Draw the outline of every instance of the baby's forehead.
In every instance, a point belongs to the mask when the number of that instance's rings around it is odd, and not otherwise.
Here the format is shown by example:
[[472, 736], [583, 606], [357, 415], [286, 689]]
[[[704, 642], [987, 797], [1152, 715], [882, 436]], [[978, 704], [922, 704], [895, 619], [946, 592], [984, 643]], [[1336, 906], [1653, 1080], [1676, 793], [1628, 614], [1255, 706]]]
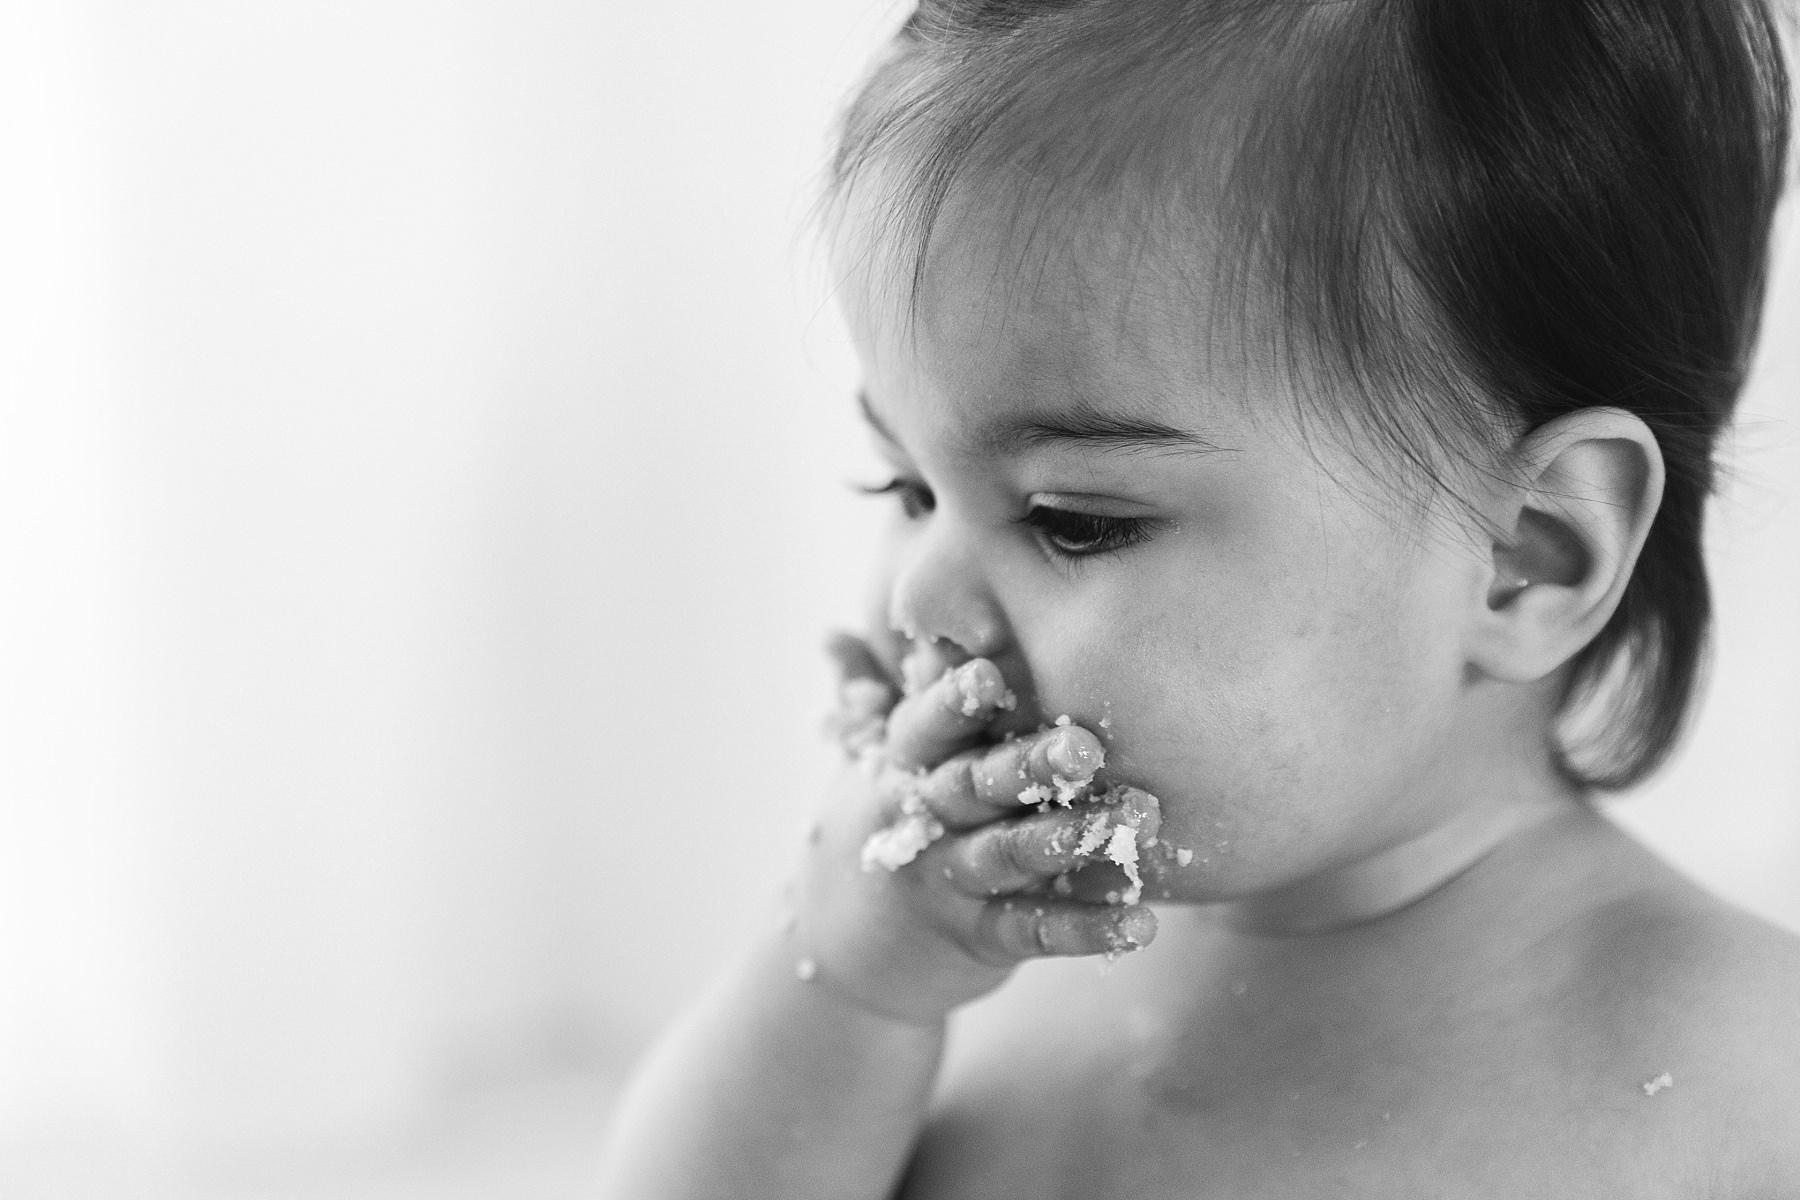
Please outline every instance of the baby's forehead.
[[1236, 401], [1277, 382], [1273, 355], [1243, 305], [1218, 294], [1208, 262], [1217, 252], [1209, 242], [1181, 241], [1159, 230], [1091, 209], [1044, 212], [1026, 221], [989, 195], [953, 200], [935, 229], [931, 255], [915, 278], [865, 275], [847, 291], [846, 305], [865, 349], [886, 375], [914, 378], [929, 390], [1002, 412], [1017, 405], [1063, 402], [1177, 420]]

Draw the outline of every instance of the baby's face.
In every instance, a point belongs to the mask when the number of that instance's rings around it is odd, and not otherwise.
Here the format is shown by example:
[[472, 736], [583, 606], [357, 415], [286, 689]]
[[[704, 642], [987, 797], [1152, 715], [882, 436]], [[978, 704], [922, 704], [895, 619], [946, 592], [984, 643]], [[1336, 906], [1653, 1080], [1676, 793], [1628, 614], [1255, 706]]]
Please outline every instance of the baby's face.
[[[1382, 504], [1359, 467], [1317, 436], [1308, 447], [1292, 430], [1291, 405], [1265, 374], [1208, 368], [1188, 332], [1203, 326], [1146, 267], [1134, 272], [1128, 308], [1105, 262], [1051, 268], [1024, 288], [967, 237], [939, 246], [913, 331], [872, 304], [849, 306], [864, 372], [864, 411], [895, 480], [894, 512], [876, 596], [876, 626], [946, 641], [998, 663], [1021, 698], [1015, 727], [1028, 730], [1065, 714], [1103, 736], [1111, 778], [1146, 788], [1162, 799], [1164, 843], [1192, 851], [1185, 867], [1167, 859], [1149, 894], [1199, 900], [1245, 897], [1295, 883], [1421, 834], [1446, 818], [1446, 760], [1456, 758], [1466, 675], [1461, 618], [1486, 584], [1469, 542]], [[905, 638], [894, 632], [885, 649], [897, 660]]]

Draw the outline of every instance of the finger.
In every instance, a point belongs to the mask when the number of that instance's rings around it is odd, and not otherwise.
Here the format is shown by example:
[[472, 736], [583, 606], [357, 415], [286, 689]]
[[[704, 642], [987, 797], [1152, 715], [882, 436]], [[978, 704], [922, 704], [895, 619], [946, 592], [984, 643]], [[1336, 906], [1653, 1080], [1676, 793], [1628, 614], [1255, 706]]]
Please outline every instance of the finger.
[[920, 794], [929, 808], [949, 829], [967, 829], [1006, 816], [1016, 815], [1022, 805], [1035, 805], [1062, 798], [1065, 805], [1082, 796], [1096, 771], [1104, 764], [1104, 751], [1096, 737], [1082, 728], [1070, 726], [1058, 728], [991, 747], [964, 752], [937, 766], [924, 781]]
[[948, 643], [933, 638], [915, 640], [900, 661], [900, 680], [903, 691], [908, 694], [918, 691], [934, 682], [949, 670], [969, 660], [970, 656]]
[[[1090, 904], [1118, 906], [1131, 894], [1134, 886], [1121, 867], [1104, 859], [1085, 861], [1073, 870], [1050, 881], [1050, 887], [1040, 890], [1049, 895]], [[1138, 892], [1137, 896], [1153, 900], [1165, 897], [1153, 885]]]
[[[1160, 841], [1160, 805], [1155, 796], [1136, 788], [1121, 786], [1109, 789], [1090, 808], [1073, 810], [1068, 816], [1082, 818], [1079, 839], [1070, 855], [1072, 867], [1043, 883], [1032, 884], [1030, 890], [1094, 903], [1134, 905], [1149, 891], [1166, 897], [1166, 890], [1158, 890], [1155, 867], [1165, 850]], [[992, 882], [1004, 882], [996, 871]]]
[[1103, 907], [1050, 899], [1010, 899], [988, 903], [977, 922], [975, 951], [991, 961], [1010, 963], [1037, 957], [1055, 956], [1116, 955], [1148, 946], [1155, 937], [1157, 923], [1154, 914], [1145, 906]]
[[1096, 736], [1082, 727], [1069, 725], [1002, 744], [985, 751], [969, 772], [975, 800], [996, 812], [1054, 801], [1066, 806], [1085, 795], [1086, 787], [1105, 762], [1104, 748]]
[[997, 712], [1010, 708], [1017, 702], [993, 663], [985, 659], [974, 659], [948, 671], [926, 687], [902, 699], [888, 717], [887, 752], [890, 760], [904, 767], [934, 766], [974, 741]]
[[1091, 862], [1103, 860], [1136, 868], [1141, 830], [1123, 808], [1103, 805], [1052, 811], [984, 825], [948, 841], [940, 853], [943, 872], [956, 888], [974, 896], [997, 896], [1041, 888]]
[[878, 748], [885, 736], [886, 717], [899, 695], [872, 649], [861, 639], [847, 633], [836, 633], [827, 643], [827, 652], [835, 661], [840, 673], [836, 706], [826, 720], [826, 731], [837, 740], [848, 755], [855, 758]]
[[850, 633], [837, 631], [828, 638], [825, 650], [837, 666], [841, 680], [869, 679], [896, 689], [896, 683], [866, 640]]
[[940, 853], [943, 875], [959, 890], [969, 895], [987, 897], [1013, 894], [1037, 887], [1078, 868], [1088, 856], [1077, 853], [1088, 814], [1059, 811], [983, 825], [946, 843]]

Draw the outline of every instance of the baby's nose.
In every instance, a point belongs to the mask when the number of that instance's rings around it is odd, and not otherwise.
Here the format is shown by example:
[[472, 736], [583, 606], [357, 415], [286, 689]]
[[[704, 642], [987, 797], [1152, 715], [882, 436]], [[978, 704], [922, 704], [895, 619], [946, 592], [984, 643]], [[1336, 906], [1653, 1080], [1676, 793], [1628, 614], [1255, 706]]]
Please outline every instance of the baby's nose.
[[918, 610], [899, 603], [907, 593], [897, 586], [889, 613], [889, 626], [908, 641], [908, 659], [932, 666], [934, 678], [945, 670], [977, 657], [993, 658], [1003, 650], [1005, 639], [1002, 623], [991, 610], [991, 606], [967, 596], [952, 608], [945, 606], [929, 612], [936, 620], [921, 620]]
[[1005, 623], [993, 596], [988, 590], [977, 563], [969, 561], [968, 552], [954, 545], [951, 539], [942, 537], [927, 540], [891, 582], [888, 598], [888, 624], [917, 647], [929, 647], [935, 660], [946, 668], [977, 657], [993, 658], [1003, 651], [1007, 639]]

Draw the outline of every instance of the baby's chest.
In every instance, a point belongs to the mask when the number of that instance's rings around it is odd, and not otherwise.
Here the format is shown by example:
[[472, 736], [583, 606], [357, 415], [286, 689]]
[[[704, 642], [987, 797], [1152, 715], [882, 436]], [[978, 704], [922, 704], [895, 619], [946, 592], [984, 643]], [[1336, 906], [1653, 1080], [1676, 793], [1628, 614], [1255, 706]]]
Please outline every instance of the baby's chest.
[[1043, 1030], [1045, 1036], [1002, 1039], [956, 1063], [919, 1145], [903, 1196], [908, 1200], [958, 1200], [1011, 1195], [1088, 1200], [1201, 1200], [1213, 1197], [1585, 1197], [1628, 1189], [1635, 1198], [1695, 1195], [1682, 1164], [1694, 1147], [1654, 1136], [1637, 1111], [1653, 1099], [1622, 1089], [1617, 1096], [1596, 1096], [1528, 1074], [1485, 1071], [1479, 1063], [1443, 1063], [1436, 1070], [1336, 1071], [1325, 1061], [1315, 1073], [1281, 1062], [1260, 1076], [1251, 1064], [1222, 1064], [1216, 1074], [1137, 1057], [1127, 1037], [1074, 1042], [1068, 1030]]
[[1432, 1120], [1298, 1099], [1286, 1113], [1271, 1105], [1196, 1113], [1125, 1100], [1103, 1088], [1095, 1101], [1055, 1113], [1000, 1091], [947, 1099], [922, 1138], [902, 1194], [905, 1200], [960, 1200], [1027, 1195], [1044, 1200], [1198, 1200], [1302, 1197], [1582, 1197], [1627, 1193], [1637, 1198], [1696, 1196], [1689, 1181], [1651, 1154], [1624, 1145], [1587, 1143], [1573, 1125], [1560, 1129], [1500, 1117], [1491, 1125], [1474, 1113], [1466, 1119]]

